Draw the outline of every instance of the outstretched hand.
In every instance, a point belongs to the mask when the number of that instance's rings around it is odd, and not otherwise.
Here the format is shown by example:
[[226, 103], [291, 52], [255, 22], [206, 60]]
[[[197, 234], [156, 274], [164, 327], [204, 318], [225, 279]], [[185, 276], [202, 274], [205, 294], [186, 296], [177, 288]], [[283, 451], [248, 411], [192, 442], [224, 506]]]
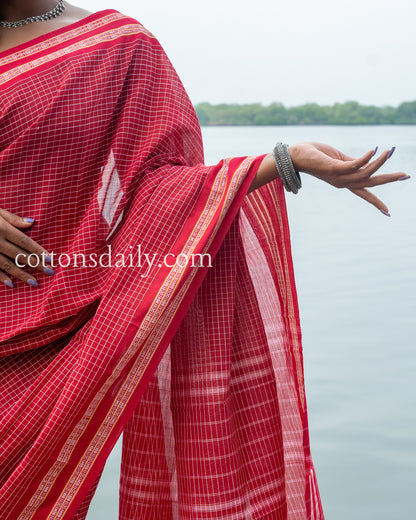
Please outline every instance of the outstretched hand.
[[338, 188], [347, 188], [353, 193], [376, 207], [383, 213], [390, 216], [386, 205], [367, 188], [410, 178], [409, 176], [402, 172], [374, 175], [379, 169], [391, 156], [394, 151], [394, 147], [381, 153], [379, 157], [371, 161], [378, 149], [371, 150], [359, 158], [353, 158], [326, 144], [314, 142], [304, 142], [288, 147], [294, 167], [298, 171], [308, 173]]

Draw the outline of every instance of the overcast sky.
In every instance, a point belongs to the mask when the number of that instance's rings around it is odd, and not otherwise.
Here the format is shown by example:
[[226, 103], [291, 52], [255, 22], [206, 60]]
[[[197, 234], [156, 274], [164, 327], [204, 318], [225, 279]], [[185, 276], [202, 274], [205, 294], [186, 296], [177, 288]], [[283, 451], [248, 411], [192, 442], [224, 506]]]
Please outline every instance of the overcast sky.
[[216, 103], [281, 102], [288, 106], [311, 102], [326, 104], [355, 100], [365, 104], [396, 105], [404, 101], [416, 100], [416, 37], [415, 32], [416, 4], [414, 0], [263, 0], [212, 0], [205, 2], [194, 0], [72, 0], [72, 3], [93, 11], [114, 8], [140, 21], [159, 39], [183, 81], [193, 103], [205, 101]]

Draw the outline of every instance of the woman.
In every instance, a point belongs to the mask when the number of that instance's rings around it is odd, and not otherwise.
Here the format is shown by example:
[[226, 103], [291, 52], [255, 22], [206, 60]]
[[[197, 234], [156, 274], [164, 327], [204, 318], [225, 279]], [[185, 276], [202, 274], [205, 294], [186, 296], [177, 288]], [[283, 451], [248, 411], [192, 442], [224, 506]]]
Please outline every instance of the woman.
[[409, 177], [402, 173], [373, 176], [394, 150], [387, 150], [374, 160], [375, 149], [355, 160], [325, 144], [303, 143], [264, 156], [227, 159], [212, 167], [204, 167], [199, 125], [183, 87], [157, 41], [138, 23], [112, 10], [92, 14], [63, 2], [8, 0], [0, 7], [1, 188], [0, 251], [1, 255], [1, 386], [0, 517], [6, 519], [84, 519], [103, 465], [120, 434], [124, 431], [120, 511], [120, 519], [302, 519], [324, 518], [309, 449], [298, 313], [283, 189], [298, 190], [297, 171], [307, 172], [337, 187], [346, 187], [387, 214], [387, 207], [366, 188]]

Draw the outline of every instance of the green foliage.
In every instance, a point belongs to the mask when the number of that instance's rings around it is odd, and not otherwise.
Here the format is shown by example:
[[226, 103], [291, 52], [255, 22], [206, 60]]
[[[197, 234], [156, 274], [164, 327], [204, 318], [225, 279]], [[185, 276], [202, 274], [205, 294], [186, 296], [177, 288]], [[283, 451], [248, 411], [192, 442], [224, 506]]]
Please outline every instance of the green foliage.
[[372, 125], [395, 124], [416, 124], [416, 101], [403, 103], [396, 108], [388, 106], [380, 107], [369, 105], [361, 105], [353, 100], [343, 103], [337, 103], [332, 106], [322, 106], [315, 103], [309, 103], [299, 106], [287, 108], [280, 103], [273, 103], [267, 106], [258, 103], [241, 105], [235, 104], [224, 104], [212, 105], [208, 103], [200, 103], [195, 107], [201, 126], [228, 125]]
[[399, 124], [416, 124], [416, 101], [411, 102], [405, 102], [400, 105], [397, 109], [397, 116]]

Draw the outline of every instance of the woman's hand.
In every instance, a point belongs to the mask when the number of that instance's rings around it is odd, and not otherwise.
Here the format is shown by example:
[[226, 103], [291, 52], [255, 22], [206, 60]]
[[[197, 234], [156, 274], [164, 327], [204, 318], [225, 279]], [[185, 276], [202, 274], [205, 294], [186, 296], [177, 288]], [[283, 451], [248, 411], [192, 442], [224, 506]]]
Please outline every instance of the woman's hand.
[[0, 208], [0, 281], [12, 289], [13, 285], [10, 275], [25, 282], [34, 287], [38, 286], [37, 280], [31, 275], [27, 273], [19, 266], [26, 265], [36, 266], [37, 269], [44, 272], [49, 275], [54, 275], [53, 270], [47, 265], [51, 260], [47, 251], [17, 228], [28, 229], [32, 226], [33, 220], [20, 217]]
[[346, 155], [334, 148], [326, 144], [313, 142], [305, 142], [288, 147], [294, 167], [298, 171], [308, 173], [338, 188], [347, 188], [353, 193], [373, 205], [386, 215], [390, 216], [386, 205], [370, 191], [366, 188], [411, 178], [403, 172], [373, 176], [393, 153], [395, 148], [384, 151], [377, 159], [370, 161], [378, 149], [371, 150], [358, 159], [353, 158]]

